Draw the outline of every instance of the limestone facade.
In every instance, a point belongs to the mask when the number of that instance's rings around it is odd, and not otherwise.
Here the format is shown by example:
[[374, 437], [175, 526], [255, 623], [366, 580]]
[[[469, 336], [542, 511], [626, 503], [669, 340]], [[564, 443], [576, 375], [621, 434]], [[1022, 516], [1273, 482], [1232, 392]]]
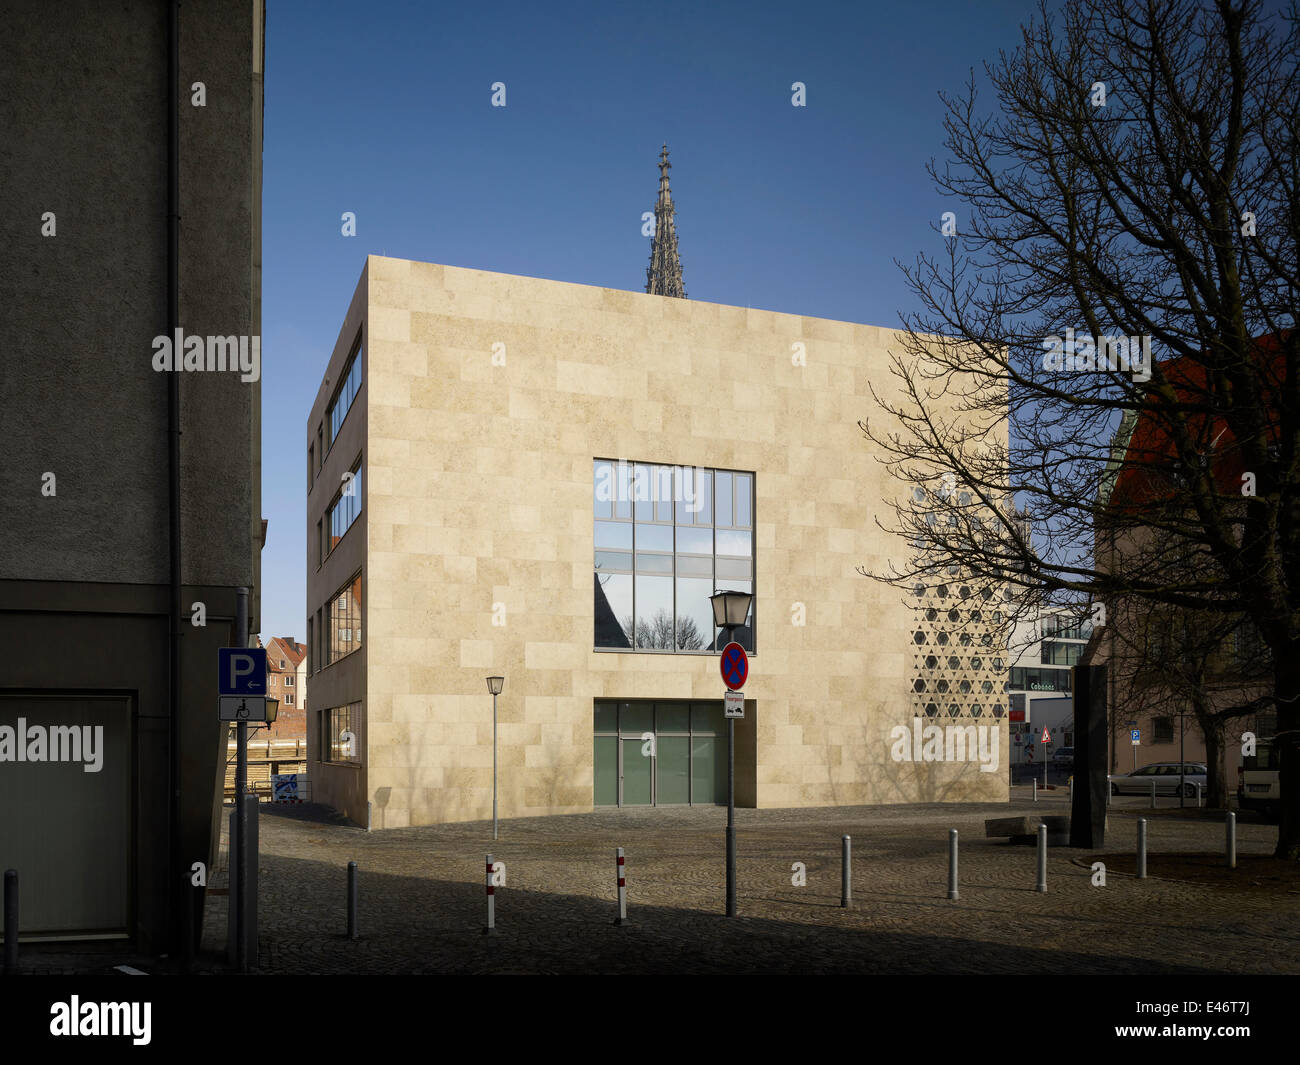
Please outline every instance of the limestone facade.
[[[354, 348], [363, 364], [362, 385], [335, 442], [314, 453], [307, 521], [311, 776], [314, 796], [365, 825], [369, 802], [373, 828], [491, 818], [493, 705], [484, 677], [505, 676], [499, 709], [499, 797], [501, 817], [577, 813], [594, 808], [593, 706], [596, 700], [722, 700], [717, 654], [596, 650], [593, 633], [593, 461], [610, 458], [753, 473], [755, 638], [744, 721], [737, 725], [737, 797], [742, 806], [787, 807], [930, 801], [996, 801], [1006, 799], [1006, 715], [933, 721], [992, 728], [1000, 750], [999, 772], [981, 772], [978, 762], [895, 761], [890, 730], [913, 725], [916, 665], [915, 602], [857, 573], [857, 566], [878, 570], [911, 548], [876, 525], [893, 519], [883, 503], [908, 491], [874, 455], [857, 421], [880, 416], [868, 388], [891, 394], [890, 359], [898, 334], [871, 326], [374, 256], [369, 256], [307, 424], [308, 447], [329, 438], [329, 407]], [[358, 571], [362, 576], [360, 648], [328, 665], [323, 659], [332, 598]], [[323, 561], [316, 526], [358, 455], [363, 459], [361, 515]], [[352, 706], [353, 758], [341, 761], [322, 734], [330, 708]]]

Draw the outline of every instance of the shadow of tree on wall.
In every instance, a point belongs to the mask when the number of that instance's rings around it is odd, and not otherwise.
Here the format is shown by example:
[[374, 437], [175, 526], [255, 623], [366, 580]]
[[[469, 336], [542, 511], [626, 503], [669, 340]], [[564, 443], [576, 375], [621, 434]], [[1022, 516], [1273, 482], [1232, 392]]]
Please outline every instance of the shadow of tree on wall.
[[[854, 738], [856, 742], [840, 744], [839, 783], [835, 765], [831, 765], [833, 746], [828, 740], [822, 748], [831, 772], [825, 805], [868, 802], [872, 804], [1002, 802], [1006, 797], [1009, 739], [1006, 719], [919, 718], [922, 731], [929, 725], [942, 730], [944, 760], [925, 760], [926, 751], [923, 743], [921, 761], [913, 760], [916, 753], [911, 737], [914, 720], [890, 721], [888, 704], [880, 701], [864, 717], [874, 724], [862, 726]], [[979, 757], [979, 725], [997, 731], [997, 759], [993, 763], [991, 741], [984, 750], [995, 770], [982, 772]], [[909, 757], [896, 761], [893, 756], [897, 743], [890, 731], [901, 726], [909, 731], [904, 753]], [[962, 744], [952, 743], [952, 755], [966, 755], [965, 759], [950, 762], [947, 729], [963, 729]], [[970, 756], [970, 728], [975, 728], [975, 757]], [[845, 764], [851, 767], [852, 786], [843, 782]], [[855, 794], [844, 794], [851, 788]]]

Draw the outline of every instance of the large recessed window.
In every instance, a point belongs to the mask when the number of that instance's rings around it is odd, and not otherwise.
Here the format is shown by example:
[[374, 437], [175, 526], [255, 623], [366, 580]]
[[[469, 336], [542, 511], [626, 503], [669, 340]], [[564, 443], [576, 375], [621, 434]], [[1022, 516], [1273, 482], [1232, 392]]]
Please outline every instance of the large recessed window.
[[333, 596], [329, 605], [329, 626], [327, 644], [327, 665], [360, 648], [361, 644], [362, 609], [362, 579], [360, 572]]
[[[320, 712], [320, 760], [324, 762], [360, 762], [359, 743], [356, 735], [360, 716], [360, 701], [345, 706], [330, 708]], [[344, 736], [349, 733], [350, 739]]]
[[332, 446], [358, 392], [362, 382], [362, 359], [361, 339], [359, 334], [354, 347], [344, 368], [341, 385], [329, 407], [327, 420], [330, 430], [327, 446]]
[[360, 458], [345, 478], [338, 494], [329, 506], [326, 517], [326, 524], [328, 531], [327, 555], [334, 549], [361, 512], [362, 504], [362, 472]]
[[[715, 651], [720, 639], [708, 597], [716, 590], [754, 591], [754, 475], [747, 472], [596, 459], [593, 474], [595, 644], [596, 648], [682, 653]], [[753, 608], [747, 625], [735, 631], [735, 639], [753, 652]]]
[[1091, 636], [1092, 626], [1090, 621], [1082, 621], [1068, 617], [1057, 615], [1053, 615], [1042, 619], [1042, 635], [1047, 638], [1054, 637], [1065, 639], [1074, 639], [1087, 640]]
[[1077, 663], [1085, 645], [1081, 643], [1065, 643], [1044, 639], [1041, 644], [1041, 664], [1072, 666]]

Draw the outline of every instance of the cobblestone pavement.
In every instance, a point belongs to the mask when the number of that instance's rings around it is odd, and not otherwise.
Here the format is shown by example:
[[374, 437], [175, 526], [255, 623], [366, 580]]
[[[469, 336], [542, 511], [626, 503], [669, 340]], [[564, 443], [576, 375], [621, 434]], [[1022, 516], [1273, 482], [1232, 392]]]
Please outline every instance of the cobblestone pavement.
[[[1149, 818], [1149, 880], [1110, 871], [1105, 888], [1092, 886], [1088, 852], [1051, 848], [1046, 894], [1035, 891], [1035, 849], [982, 838], [984, 817], [1069, 812], [1064, 791], [1045, 792], [1034, 805], [1028, 789], [1015, 788], [1011, 803], [738, 811], [738, 918], [723, 917], [725, 808], [612, 809], [587, 815], [503, 821], [494, 844], [490, 821], [367, 833], [316, 807], [262, 807], [259, 973], [1092, 973], [1300, 973], [1300, 893], [1256, 891], [1160, 879], [1160, 852], [1223, 852], [1222, 814], [1121, 799], [1111, 810], [1105, 850], [1113, 854], [1134, 848], [1137, 816]], [[209, 894], [200, 971], [221, 971], [227, 898]], [[506, 866], [506, 885], [497, 889], [497, 935], [485, 937], [484, 856], [489, 852]], [[1242, 855], [1271, 853], [1277, 827], [1245, 819], [1238, 823], [1238, 849]], [[360, 872], [360, 939], [346, 939], [346, 862], [356, 859]], [[626, 848], [630, 923], [616, 927], [614, 847]], [[840, 835], [853, 838], [853, 909], [840, 908]], [[960, 830], [960, 900], [946, 899], [948, 828]], [[59, 954], [27, 955], [25, 968], [86, 972], [89, 961]], [[792, 886], [794, 862], [806, 864], [807, 886]], [[217, 868], [211, 886], [226, 887], [224, 867]], [[137, 960], [138, 967], [160, 972], [158, 961]]]

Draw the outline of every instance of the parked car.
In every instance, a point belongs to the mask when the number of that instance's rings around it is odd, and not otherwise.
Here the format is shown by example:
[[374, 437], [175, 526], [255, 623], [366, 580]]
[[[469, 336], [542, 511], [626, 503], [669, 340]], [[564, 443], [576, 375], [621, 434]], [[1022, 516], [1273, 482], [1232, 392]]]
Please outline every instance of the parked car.
[[1058, 748], [1052, 755], [1051, 762], [1055, 765], [1060, 765], [1072, 768], [1074, 760], [1074, 748], [1069, 746]]
[[1258, 739], [1257, 754], [1243, 758], [1243, 763], [1239, 770], [1240, 778], [1238, 793], [1238, 801], [1241, 808], [1258, 812], [1267, 816], [1278, 816], [1280, 812], [1280, 788], [1279, 755], [1272, 738], [1262, 738]]
[[[1157, 795], [1177, 795], [1180, 781], [1180, 763], [1153, 763], [1128, 774], [1109, 776], [1111, 794], [1150, 794], [1151, 783], [1154, 779]], [[1208, 771], [1204, 763], [1182, 763], [1182, 778], [1183, 796], [1195, 797], [1198, 783], [1203, 792], [1207, 785]]]

